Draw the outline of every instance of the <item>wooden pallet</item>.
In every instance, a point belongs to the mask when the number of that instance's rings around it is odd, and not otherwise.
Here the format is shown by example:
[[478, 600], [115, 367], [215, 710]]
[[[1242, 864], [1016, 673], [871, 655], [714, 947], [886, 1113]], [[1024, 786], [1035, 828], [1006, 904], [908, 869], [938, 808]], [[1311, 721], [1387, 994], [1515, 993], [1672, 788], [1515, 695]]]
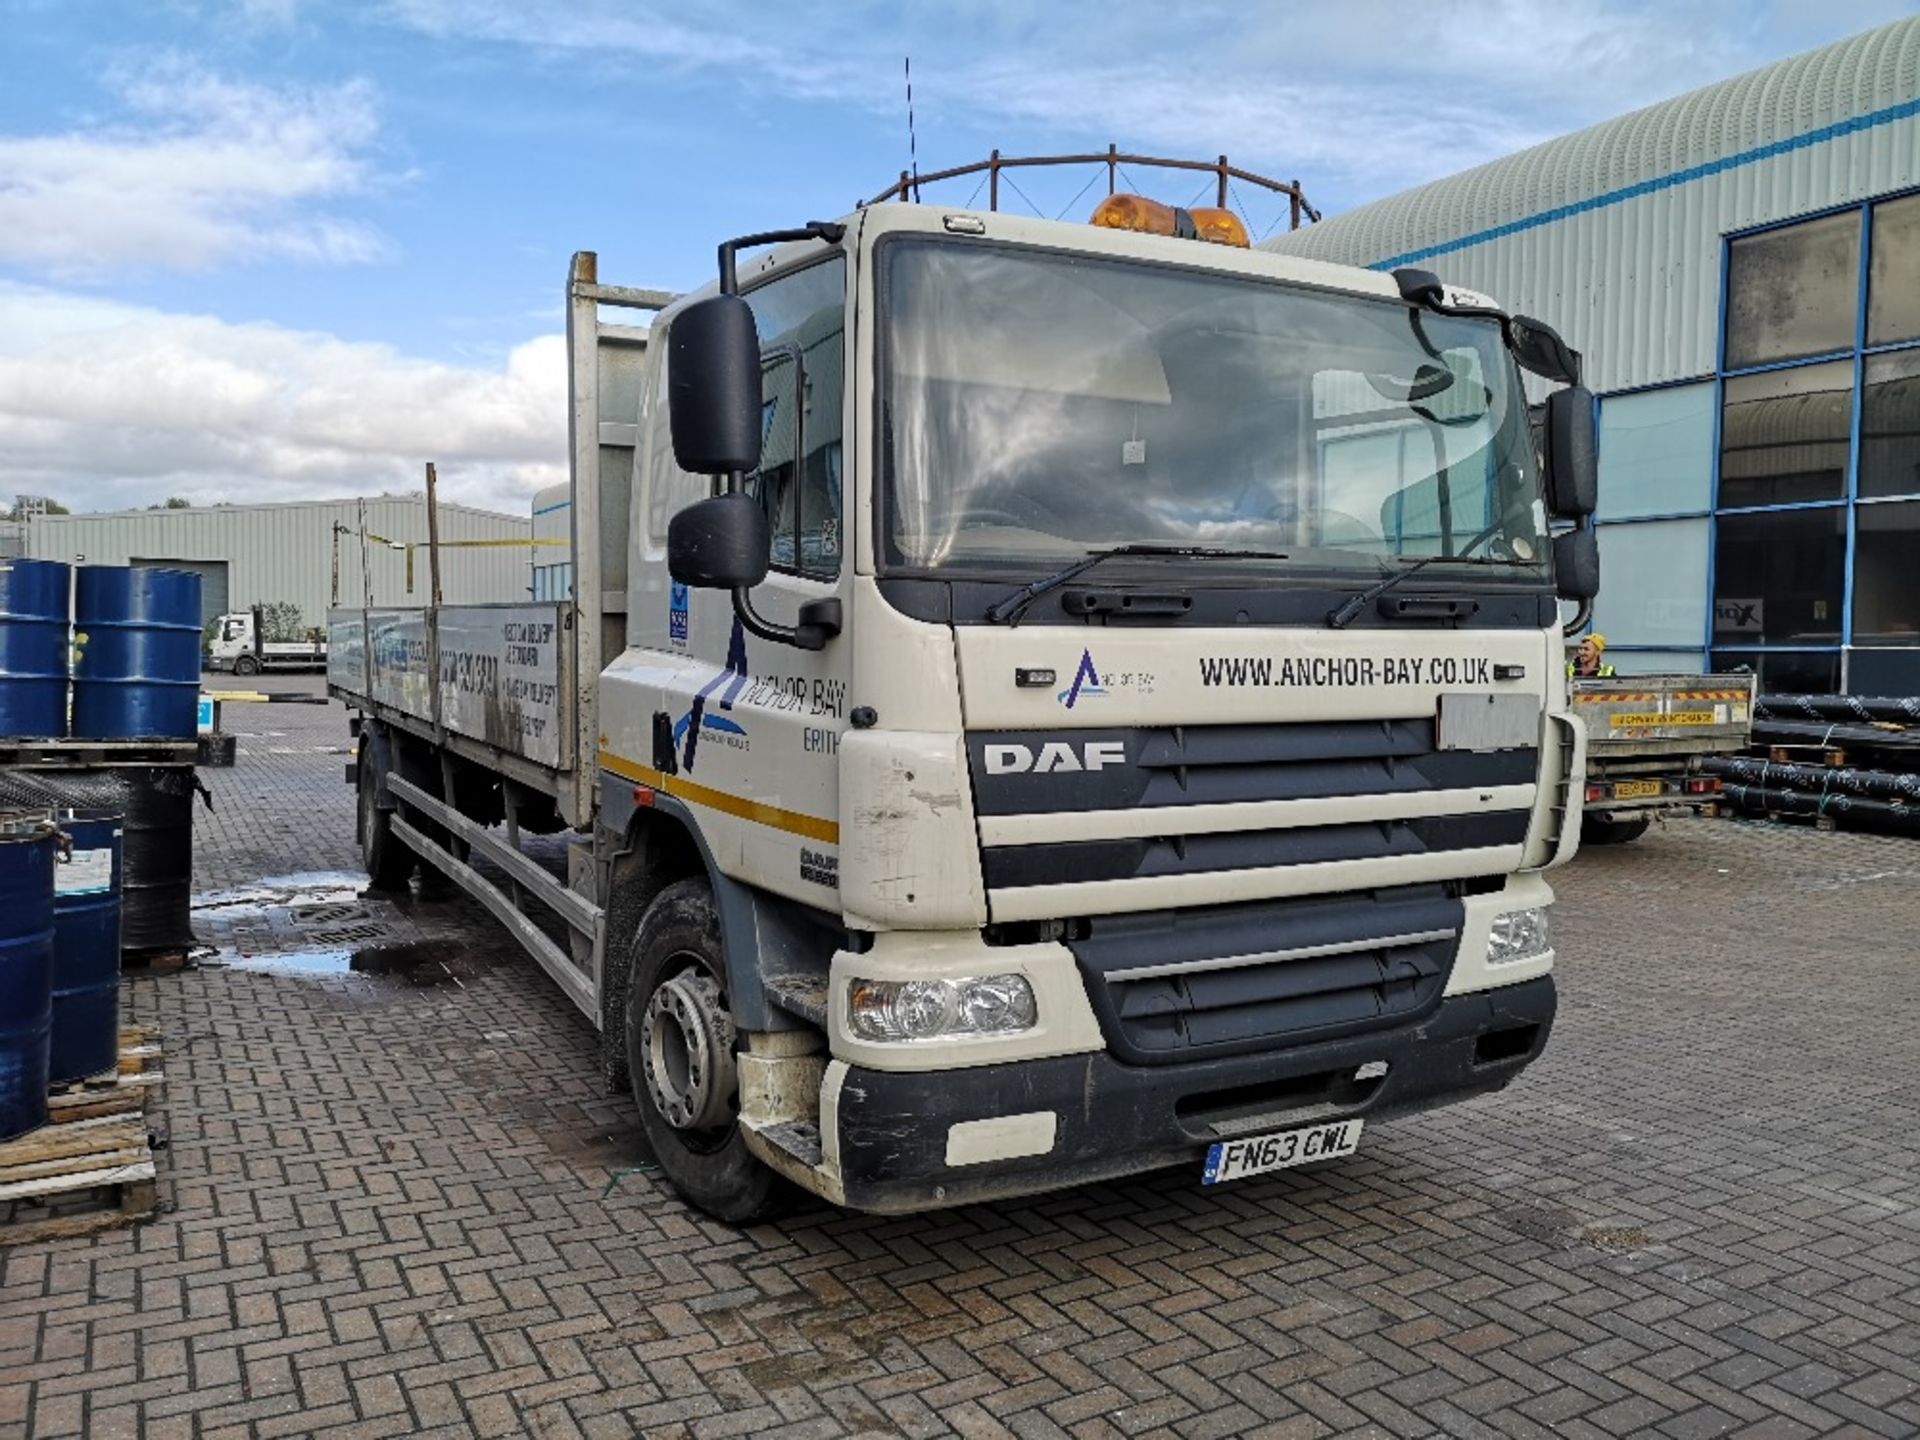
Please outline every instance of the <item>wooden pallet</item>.
[[1752, 823], [1764, 822], [1792, 828], [1809, 828], [1821, 832], [1834, 832], [1841, 828], [1833, 815], [1775, 809], [1749, 810], [1730, 804], [1722, 804], [1718, 814], [1724, 818]]
[[123, 973], [136, 970], [146, 973], [169, 973], [185, 968], [193, 956], [195, 949], [206, 951], [207, 947], [164, 946], [122, 952], [120, 964]]
[[148, 1110], [153, 1090], [163, 1082], [158, 1034], [144, 1026], [122, 1027], [117, 1065], [112, 1072], [56, 1088], [49, 1097], [49, 1121], [44, 1127], [0, 1145], [0, 1248], [35, 1241], [84, 1235], [141, 1221], [156, 1212], [156, 1165], [149, 1137]]
[[1836, 832], [1839, 828], [1837, 821], [1831, 815], [1791, 811], [1769, 810], [1764, 813], [1770, 823], [1816, 829], [1821, 832]]
[[193, 765], [199, 758], [198, 740], [36, 740], [0, 739], [0, 766], [40, 769], [93, 768], [132, 765]]
[[1839, 747], [1816, 745], [1775, 745], [1767, 748], [1767, 759], [1774, 764], [1798, 764], [1831, 768], [1844, 768], [1848, 764], [1845, 751]]

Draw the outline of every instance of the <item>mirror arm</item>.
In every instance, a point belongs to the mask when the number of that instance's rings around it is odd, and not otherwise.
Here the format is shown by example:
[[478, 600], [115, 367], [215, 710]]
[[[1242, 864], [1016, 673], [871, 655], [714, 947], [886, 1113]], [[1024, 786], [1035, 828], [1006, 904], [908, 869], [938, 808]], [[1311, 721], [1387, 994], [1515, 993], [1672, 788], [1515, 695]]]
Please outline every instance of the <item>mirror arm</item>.
[[[1460, 318], [1491, 319], [1499, 324], [1503, 342], [1508, 352], [1518, 358], [1521, 348], [1515, 329], [1516, 316], [1496, 307], [1452, 305], [1446, 302], [1444, 286], [1432, 272], [1404, 267], [1391, 272], [1403, 300], [1415, 308], [1415, 329], [1418, 340], [1432, 355], [1438, 356], [1418, 325], [1418, 312], [1423, 309], [1442, 316]], [[1570, 362], [1567, 375], [1544, 373], [1522, 363], [1523, 367], [1547, 380], [1570, 384], [1579, 384], [1579, 356], [1555, 332], [1554, 337]]]
[[719, 278], [720, 293], [730, 295], [739, 294], [736, 257], [739, 251], [764, 245], [811, 239], [817, 239], [829, 244], [837, 244], [844, 238], [846, 226], [840, 223], [813, 221], [802, 227], [756, 233], [722, 242], [718, 248]]
[[1592, 597], [1577, 602], [1578, 608], [1574, 617], [1564, 629], [1563, 633], [1570, 636], [1577, 634], [1591, 623], [1595, 602]]
[[[800, 629], [765, 620], [753, 607], [750, 588], [736, 586], [731, 592], [733, 609], [747, 633], [768, 641], [809, 649], [819, 649], [824, 642], [824, 636], [819, 644], [807, 644]], [[725, 492], [730, 495], [743, 493], [744, 477], [742, 472], [728, 472]]]
[[801, 624], [790, 626], [766, 620], [753, 609], [750, 589], [736, 588], [731, 591], [734, 610], [746, 632], [762, 639], [810, 651], [820, 651], [841, 629], [840, 602], [836, 599], [809, 602], [801, 607]]

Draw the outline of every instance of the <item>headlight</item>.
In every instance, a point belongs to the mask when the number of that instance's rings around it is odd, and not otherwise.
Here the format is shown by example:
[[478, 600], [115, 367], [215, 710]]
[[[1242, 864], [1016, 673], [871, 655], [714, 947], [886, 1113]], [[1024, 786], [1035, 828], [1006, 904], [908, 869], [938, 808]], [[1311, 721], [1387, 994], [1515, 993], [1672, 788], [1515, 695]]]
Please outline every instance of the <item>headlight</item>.
[[1488, 963], [1495, 964], [1535, 957], [1551, 949], [1548, 912], [1543, 906], [1506, 912], [1496, 915], [1491, 922], [1487, 957]]
[[1031, 1029], [1038, 1019], [1035, 997], [1027, 978], [1016, 973], [990, 976], [897, 981], [855, 980], [848, 989], [848, 1024], [852, 1034], [863, 1040], [884, 1042], [932, 1040], [974, 1035], [1001, 1035]]

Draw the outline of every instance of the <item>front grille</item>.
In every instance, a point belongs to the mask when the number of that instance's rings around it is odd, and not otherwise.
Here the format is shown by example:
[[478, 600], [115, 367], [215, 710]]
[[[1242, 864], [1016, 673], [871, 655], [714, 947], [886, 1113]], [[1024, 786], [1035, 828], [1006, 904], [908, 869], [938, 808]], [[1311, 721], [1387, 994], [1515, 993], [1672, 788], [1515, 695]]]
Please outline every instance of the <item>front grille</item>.
[[1447, 885], [1422, 885], [1326, 898], [1099, 917], [1088, 923], [1084, 937], [1070, 941], [1112, 1050], [1132, 1063], [1169, 1063], [1349, 1036], [1417, 1021], [1437, 1007], [1448, 980], [1465, 910]]
[[[1166, 883], [1206, 885], [1209, 878], [1255, 871], [1269, 878], [1240, 893], [1276, 895], [1371, 881], [1395, 861], [1417, 861], [1422, 881], [1505, 869], [1525, 842], [1541, 754], [1535, 744], [1490, 751], [1440, 749], [1433, 718], [1022, 732], [971, 732], [968, 738], [976, 811], [982, 822], [982, 874], [997, 920], [1048, 915], [1047, 887], [1160, 881], [1155, 898], [1132, 903], [1110, 891], [1096, 908], [1115, 910], [1170, 903]], [[1279, 879], [1290, 868], [1341, 866], [1340, 880]], [[1204, 900], [1228, 898], [1216, 885]], [[1223, 823], [1225, 806], [1240, 807]]]
[[[974, 731], [968, 737], [978, 815], [997, 816], [1052, 811], [1173, 807], [1236, 802], [1363, 796], [1531, 783], [1537, 775], [1538, 751], [1532, 747], [1485, 752], [1438, 749], [1434, 719], [1417, 719], [1023, 732]], [[1123, 746], [1127, 763], [1088, 769], [1077, 761], [1090, 744]], [[1006, 747], [1040, 762], [1011, 769], [986, 763], [991, 747]], [[1067, 742], [1071, 751], [1066, 763], [1045, 764], [1047, 742]]]

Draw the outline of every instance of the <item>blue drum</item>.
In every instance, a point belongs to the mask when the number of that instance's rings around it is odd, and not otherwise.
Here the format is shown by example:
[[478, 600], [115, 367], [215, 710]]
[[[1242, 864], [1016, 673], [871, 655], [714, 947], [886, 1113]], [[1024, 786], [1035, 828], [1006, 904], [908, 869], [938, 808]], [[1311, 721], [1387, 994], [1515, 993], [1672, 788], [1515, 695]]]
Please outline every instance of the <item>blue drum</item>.
[[41, 739], [65, 737], [67, 730], [69, 567], [63, 563], [28, 559], [0, 559], [0, 739]]
[[0, 814], [0, 1142], [38, 1128], [47, 1118], [54, 920], [53, 916], [54, 874], [61, 836], [44, 814], [36, 815]]
[[85, 566], [78, 568], [74, 607], [73, 736], [79, 739], [194, 739], [196, 732], [202, 634], [200, 576], [191, 572], [143, 567]]
[[56, 825], [68, 837], [69, 851], [54, 868], [54, 936], [49, 1063], [49, 1083], [57, 1085], [113, 1070], [118, 1060], [118, 997], [122, 915], [122, 816], [117, 812], [72, 811], [56, 816]]

